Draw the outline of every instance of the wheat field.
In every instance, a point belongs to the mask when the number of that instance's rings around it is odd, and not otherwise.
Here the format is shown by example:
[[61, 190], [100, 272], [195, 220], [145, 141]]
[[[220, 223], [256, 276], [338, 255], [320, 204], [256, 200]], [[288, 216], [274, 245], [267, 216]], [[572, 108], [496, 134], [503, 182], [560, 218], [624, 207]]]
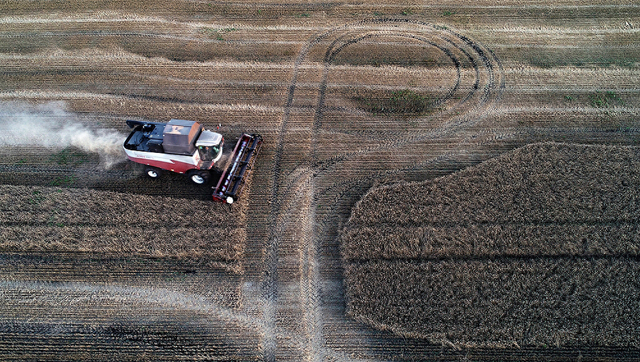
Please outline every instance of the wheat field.
[[640, 203], [637, 194], [640, 179], [637, 147], [585, 146], [547, 143], [529, 145], [465, 170], [432, 181], [383, 187], [371, 190], [355, 208], [342, 236], [349, 313], [355, 317], [408, 335], [463, 345], [482, 346], [614, 345], [637, 346], [635, 308], [640, 296], [637, 283], [640, 234], [637, 216]]
[[[589, 271], [602, 270], [600, 278], [634, 290], [616, 270], [625, 264], [632, 279], [637, 231], [623, 209], [602, 208], [614, 201], [592, 199], [590, 192], [598, 189], [585, 180], [579, 198], [561, 195], [583, 225], [561, 224], [547, 217], [563, 217], [564, 206], [539, 214], [552, 201], [531, 197], [524, 216], [477, 209], [471, 214], [452, 209], [454, 199], [414, 209], [441, 208], [428, 225], [418, 216], [402, 229], [388, 225], [346, 230], [353, 210], [370, 189], [405, 182], [433, 182], [533, 143], [568, 144], [632, 147], [638, 144], [640, 10], [635, 2], [624, 0], [581, 2], [575, 0], [391, 2], [222, 2], [185, 0], [97, 1], [8, 0], [0, 3], [0, 299], [0, 353], [4, 360], [176, 360], [353, 361], [424, 360], [638, 360], [640, 348], [627, 331], [585, 329], [585, 335], [574, 333], [589, 311], [597, 311], [600, 320], [622, 316], [633, 301], [617, 302], [609, 287], [577, 288]], [[361, 276], [365, 266], [380, 265], [355, 287], [379, 290], [367, 283], [380, 282], [387, 264], [373, 260], [430, 260], [425, 264], [407, 266], [406, 277], [424, 278], [424, 270], [438, 266], [461, 278], [469, 263], [437, 264], [438, 260], [464, 259], [473, 264], [475, 254], [486, 260], [536, 255], [537, 260], [520, 269], [513, 264], [478, 263], [487, 270], [508, 270], [529, 285], [565, 288], [566, 300], [541, 312], [542, 321], [561, 311], [573, 310], [552, 334], [549, 322], [533, 327], [525, 316], [494, 330], [494, 324], [470, 331], [462, 321], [439, 315], [433, 330], [405, 329], [403, 316], [392, 313], [374, 321], [354, 305], [352, 277]], [[167, 173], [157, 180], [147, 180], [136, 166], [123, 160], [117, 140], [127, 136], [126, 119], [161, 122], [174, 118], [194, 120], [223, 134], [227, 153], [243, 132], [260, 133], [265, 141], [240, 203], [231, 208], [211, 203], [211, 185], [195, 187], [182, 175]], [[87, 140], [110, 139], [109, 152], [63, 136], [50, 138], [50, 130], [81, 131]], [[611, 311], [596, 303], [581, 312], [570, 308], [594, 290], [610, 297]], [[569, 284], [530, 274], [548, 267], [574, 275]], [[503, 309], [510, 301], [493, 294], [497, 280], [472, 280]], [[383, 221], [407, 205], [400, 199], [388, 201], [392, 211], [377, 216]], [[388, 235], [406, 241], [377, 246], [370, 242]], [[366, 250], [349, 249], [348, 238], [362, 240]], [[627, 187], [602, 176], [624, 198]], [[530, 180], [538, 196], [548, 180]], [[491, 202], [513, 207], [513, 201], [496, 196]], [[618, 223], [599, 222], [588, 215], [598, 215]], [[440, 337], [445, 324], [458, 329]], [[536, 224], [520, 224], [522, 217], [535, 218]], [[550, 237], [571, 232], [570, 241]], [[446, 214], [463, 224], [436, 218]], [[635, 317], [619, 325], [633, 328]], [[498, 217], [520, 220], [510, 225]], [[542, 289], [534, 300], [546, 300]], [[513, 331], [531, 325], [529, 333]]]

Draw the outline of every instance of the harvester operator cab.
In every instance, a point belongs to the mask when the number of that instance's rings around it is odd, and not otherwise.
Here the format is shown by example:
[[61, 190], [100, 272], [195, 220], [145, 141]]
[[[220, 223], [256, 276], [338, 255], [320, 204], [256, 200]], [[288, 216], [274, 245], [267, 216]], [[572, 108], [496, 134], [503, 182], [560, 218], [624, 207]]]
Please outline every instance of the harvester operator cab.
[[200, 155], [200, 159], [203, 161], [208, 162], [216, 160], [221, 153], [221, 148], [218, 146], [198, 146], [198, 150]]
[[221, 158], [222, 154], [224, 140], [222, 135], [211, 131], [203, 130], [199, 136], [196, 144], [199, 154], [201, 160], [205, 162], [217, 162]]

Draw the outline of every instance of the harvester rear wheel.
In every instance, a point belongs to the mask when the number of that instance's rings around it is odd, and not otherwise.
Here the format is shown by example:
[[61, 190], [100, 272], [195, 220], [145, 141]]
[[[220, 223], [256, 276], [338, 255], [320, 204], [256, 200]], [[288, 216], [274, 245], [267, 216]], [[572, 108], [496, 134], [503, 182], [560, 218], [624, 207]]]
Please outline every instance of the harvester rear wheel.
[[162, 172], [161, 169], [155, 167], [149, 166], [148, 165], [145, 169], [145, 174], [149, 177], [155, 179], [161, 176]]

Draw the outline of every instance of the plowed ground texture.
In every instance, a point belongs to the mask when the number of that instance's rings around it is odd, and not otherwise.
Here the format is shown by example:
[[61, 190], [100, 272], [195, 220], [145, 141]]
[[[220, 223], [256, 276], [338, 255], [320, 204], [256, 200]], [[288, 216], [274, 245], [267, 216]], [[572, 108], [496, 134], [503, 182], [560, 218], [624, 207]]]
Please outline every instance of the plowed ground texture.
[[537, 144], [524, 147], [471, 168], [428, 182], [394, 185], [371, 190], [356, 207], [344, 231], [343, 240], [349, 312], [357, 318], [410, 335], [465, 345], [505, 346], [594, 345], [639, 346], [636, 330], [640, 322], [635, 311], [640, 301], [640, 221], [637, 216], [640, 209], [640, 149], [627, 147], [581, 146], [561, 144]]
[[[610, 297], [611, 317], [629, 303], [614, 301], [614, 294], [598, 280], [615, 280], [621, 288], [633, 269], [636, 224], [599, 222], [580, 214], [580, 226], [544, 218], [506, 223], [486, 213], [486, 222], [433, 224], [396, 228], [384, 223], [370, 229], [371, 239], [399, 233], [415, 235], [418, 245], [393, 243], [343, 255], [340, 234], [356, 204], [373, 186], [437, 179], [532, 143], [547, 142], [633, 146], [640, 140], [640, 43], [640, 8], [635, 0], [607, 0], [586, 2], [569, 0], [443, 1], [438, 2], [374, 1], [313, 2], [153, 0], [125, 1], [0, 0], [0, 232], [0, 360], [253, 360], [278, 361], [503, 360], [639, 360], [640, 348], [630, 334], [636, 317], [610, 324], [623, 329], [616, 335], [609, 325], [602, 328], [602, 340], [593, 340], [594, 331], [576, 332], [569, 319], [580, 325], [592, 308], [605, 318], [602, 304], [586, 305], [556, 319], [564, 324], [545, 337], [543, 328], [554, 328], [547, 322], [516, 333], [506, 319], [503, 327], [484, 333], [498, 322], [452, 332], [407, 329], [391, 314], [378, 322], [347, 313], [345, 282], [357, 267], [407, 265], [407, 276], [424, 278], [423, 267], [450, 268], [461, 284], [466, 262], [488, 270], [513, 270], [514, 280], [478, 279], [483, 295], [501, 305], [508, 303], [494, 284], [535, 288], [532, 299], [559, 306], [537, 309], [545, 322], [591, 291]], [[227, 156], [242, 132], [260, 133], [265, 141], [240, 200], [232, 206], [211, 204], [211, 187], [218, 180], [216, 172], [208, 185], [193, 186], [186, 176], [167, 172], [154, 181], [119, 154], [120, 142], [108, 157], [70, 136], [42, 142], [52, 124], [114, 139], [130, 132], [124, 120], [165, 122], [172, 118], [193, 120], [224, 135]], [[611, 273], [628, 264], [620, 278], [608, 273], [589, 282], [580, 279], [589, 269]], [[576, 191], [599, 214], [609, 216], [589, 193]], [[497, 235], [511, 235], [522, 244], [488, 244]], [[574, 271], [569, 282], [551, 281], [558, 272]], [[376, 273], [362, 284], [397, 278]], [[549, 238], [571, 231], [573, 244]], [[435, 302], [406, 298], [421, 310]], [[472, 237], [477, 248], [453, 241]], [[457, 317], [440, 315], [435, 327]], [[544, 253], [536, 254], [541, 239], [549, 245]], [[7, 137], [13, 123], [23, 131]], [[435, 244], [419, 244], [427, 235]]]

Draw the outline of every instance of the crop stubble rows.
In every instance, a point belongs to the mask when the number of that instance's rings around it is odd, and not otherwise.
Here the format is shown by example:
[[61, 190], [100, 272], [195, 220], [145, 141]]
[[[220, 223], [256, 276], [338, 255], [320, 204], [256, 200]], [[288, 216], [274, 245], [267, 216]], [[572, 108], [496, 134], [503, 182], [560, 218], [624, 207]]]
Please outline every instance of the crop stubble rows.
[[[187, 22], [161, 22], [166, 12], [115, 23], [83, 20], [61, 32], [43, 25], [38, 33], [31, 24], [5, 25], [6, 72], [2, 77], [3, 97], [35, 100], [67, 99], [72, 109], [94, 115], [100, 110], [104, 125], [122, 129], [122, 116], [161, 120], [172, 116], [200, 120], [211, 127], [222, 122], [224, 131], [232, 134], [251, 129], [261, 132], [268, 141], [257, 165], [249, 201], [244, 280], [229, 289], [242, 296], [234, 316], [246, 315], [261, 320], [244, 351], [262, 359], [318, 360], [358, 358], [395, 358], [403, 353], [409, 358], [456, 358], [461, 353], [388, 333], [376, 331], [344, 317], [344, 302], [337, 225], [346, 220], [352, 206], [372, 184], [400, 179], [424, 179], [446, 174], [530, 141], [553, 138], [599, 142], [633, 142], [635, 131], [620, 141], [607, 118], [622, 119], [622, 127], [633, 123], [633, 102], [613, 117], [586, 107], [595, 76], [614, 89], [626, 70], [612, 70], [604, 74], [579, 70], [570, 90], [576, 103], [565, 103], [563, 90], [546, 90], [561, 112], [571, 109], [574, 129], [592, 125], [591, 129], [575, 131], [561, 122], [549, 122], [559, 111], [546, 109], [547, 96], [539, 90], [539, 74], [544, 74], [544, 82], [555, 81], [553, 72], [530, 67], [512, 60], [505, 71], [489, 49], [500, 50], [504, 61], [519, 52], [504, 48], [481, 27], [492, 26], [495, 9], [480, 3], [477, 9], [463, 7], [451, 22], [463, 25], [467, 14], [474, 13], [477, 27], [467, 33], [493, 41], [486, 48], [452, 31], [418, 21], [378, 20], [353, 23], [326, 31], [330, 24], [345, 24], [340, 6], [310, 8], [311, 19], [306, 20], [305, 10], [264, 4], [260, 13], [250, 13], [245, 5], [232, 3], [211, 9], [204, 4], [193, 5], [227, 30], [236, 26], [224, 20], [261, 17], [266, 28], [246, 26], [215, 34], [183, 9], [169, 15]], [[372, 97], [407, 88], [446, 98], [438, 112], [424, 117], [374, 117], [360, 109], [350, 94]], [[443, 61], [440, 68], [414, 67], [416, 49], [431, 49], [434, 54], [450, 54], [458, 60]], [[540, 350], [478, 350], [470, 356], [537, 356]], [[371, 64], [356, 64], [362, 52], [381, 46], [395, 57], [379, 57]], [[517, 16], [522, 27], [534, 27], [539, 9], [533, 6], [527, 16], [511, 15], [507, 6], [502, 16], [511, 22]], [[187, 189], [174, 177], [150, 193], [178, 195]], [[408, 9], [397, 3], [383, 7], [362, 4], [353, 8], [365, 15], [371, 8], [399, 15]], [[25, 177], [4, 176], [8, 183], [23, 184], [31, 172], [13, 164], [6, 169], [12, 174], [19, 168]], [[142, 181], [116, 183], [115, 189], [131, 184], [134, 193], [146, 193]], [[208, 286], [233, 278], [223, 273], [200, 280]], [[293, 30], [269, 26], [292, 14]], [[518, 89], [517, 80], [528, 71], [530, 91]], [[426, 6], [418, 11], [441, 17], [444, 11]], [[93, 181], [87, 186], [113, 190], [106, 182]], [[322, 10], [329, 15], [329, 22], [315, 18]], [[627, 103], [637, 91], [630, 82]], [[187, 273], [182, 284], [197, 283]], [[131, 171], [125, 170], [116, 177], [130, 177]], [[49, 45], [63, 49], [47, 54]], [[462, 83], [454, 90], [457, 71]], [[147, 24], [146, 34], [140, 34], [140, 24]], [[143, 265], [131, 270], [143, 271], [152, 267]], [[622, 44], [629, 35], [619, 31]], [[534, 100], [520, 106], [523, 97]], [[185, 62], [214, 59], [211, 63]], [[104, 177], [114, 180], [114, 174], [102, 173]], [[558, 356], [572, 351], [555, 350]], [[494, 102], [502, 92], [502, 103]]]

